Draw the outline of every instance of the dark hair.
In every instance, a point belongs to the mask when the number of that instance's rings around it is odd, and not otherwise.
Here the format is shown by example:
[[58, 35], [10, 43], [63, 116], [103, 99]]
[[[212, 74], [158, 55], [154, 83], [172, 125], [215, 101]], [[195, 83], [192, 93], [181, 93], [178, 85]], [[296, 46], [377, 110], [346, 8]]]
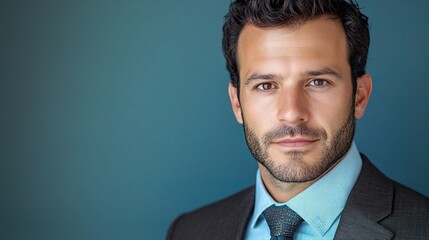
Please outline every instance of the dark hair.
[[358, 4], [352, 0], [347, 1], [345, 0], [236, 0], [231, 3], [229, 11], [225, 17], [225, 22], [223, 28], [223, 37], [222, 42], [224, 55], [226, 59], [227, 68], [230, 74], [231, 83], [235, 87], [239, 86], [239, 78], [237, 58], [237, 46], [239, 36], [244, 26], [249, 23], [262, 28], [288, 26], [301, 24], [309, 20], [315, 19], [324, 15], [330, 15], [341, 22], [347, 37], [349, 60], [353, 85], [353, 91], [356, 92], [356, 79], [364, 74], [370, 39], [368, 27], [368, 18], [360, 12]]

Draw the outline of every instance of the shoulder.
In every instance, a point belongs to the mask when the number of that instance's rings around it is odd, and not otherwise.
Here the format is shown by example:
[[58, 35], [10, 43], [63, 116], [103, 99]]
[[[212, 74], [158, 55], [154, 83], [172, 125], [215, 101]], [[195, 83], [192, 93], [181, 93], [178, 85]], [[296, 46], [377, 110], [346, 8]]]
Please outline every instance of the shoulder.
[[412, 189], [392, 180], [394, 187], [394, 206], [404, 206], [411, 207], [407, 209], [409, 210], [413, 209], [417, 210], [416, 213], [419, 212], [423, 211], [424, 212], [429, 213], [429, 203], [429, 198], [420, 193], [419, 193]]
[[[371, 187], [378, 192], [382, 191], [386, 193], [385, 196], [391, 198], [392, 208], [393, 212], [402, 210], [406, 210], [406, 212], [415, 211], [415, 213], [421, 212], [428, 213], [429, 209], [429, 198], [418, 192], [404, 185], [393, 180], [386, 176], [380, 171], [370, 162], [366, 156], [362, 155], [363, 157], [363, 166], [361, 175], [366, 178], [359, 181], [364, 183], [365, 188], [367, 189]], [[376, 193], [375, 191], [368, 193]], [[377, 185], [377, 187], [373, 187]]]
[[363, 163], [360, 174], [348, 198], [340, 220], [335, 239], [347, 239], [351, 236], [359, 234], [360, 239], [428, 239], [429, 233], [429, 201], [427, 197], [403, 185], [392, 180], [386, 176], [373, 165], [365, 155], [361, 155]]
[[181, 215], [172, 223], [169, 229], [167, 239], [172, 239], [176, 240], [183, 239], [212, 239], [206, 237], [214, 234], [220, 238], [216, 239], [231, 239], [233, 238], [220, 237], [220, 232], [226, 235], [230, 234], [231, 236], [243, 230], [253, 208], [254, 200], [254, 187], [250, 187], [226, 198]]
[[[395, 234], [398, 236], [415, 236], [411, 234], [420, 234], [420, 236], [424, 238], [429, 237], [429, 198], [399, 183], [392, 181], [394, 188], [394, 194], [392, 208], [392, 214], [381, 222], [386, 226], [392, 229], [396, 229]], [[415, 239], [420, 239], [416, 237]]]
[[235, 211], [243, 201], [247, 202], [247, 201], [251, 200], [253, 205], [254, 195], [254, 187], [252, 186], [234, 194], [210, 204], [202, 207], [186, 214], [187, 216], [192, 217], [198, 217], [202, 216], [205, 217], [209, 214], [216, 215], [223, 215], [226, 211], [226, 213], [230, 213], [231, 211]]
[[370, 162], [364, 155], [363, 159], [364, 163], [363, 170], [367, 173], [362, 173], [367, 179], [361, 181], [366, 189], [373, 189], [373, 191], [368, 191], [367, 198], [362, 200], [378, 208], [372, 210], [380, 212], [384, 209], [389, 213], [380, 220], [381, 224], [394, 232], [396, 237], [401, 236], [415, 236], [417, 240], [421, 236], [429, 237], [429, 228], [427, 227], [429, 224], [429, 198], [402, 184], [390, 179], [382, 173], [374, 166]]

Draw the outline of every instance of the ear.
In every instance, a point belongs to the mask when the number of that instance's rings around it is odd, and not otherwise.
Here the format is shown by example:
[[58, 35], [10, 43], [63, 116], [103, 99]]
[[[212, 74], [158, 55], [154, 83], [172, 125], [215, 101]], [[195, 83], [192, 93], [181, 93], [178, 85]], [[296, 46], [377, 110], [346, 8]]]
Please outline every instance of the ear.
[[232, 107], [232, 109], [238, 123], [243, 124], [243, 119], [242, 114], [241, 107], [238, 95], [237, 88], [235, 87], [230, 83], [228, 89], [228, 91]]
[[362, 118], [364, 114], [366, 108], [369, 101], [369, 98], [371, 94], [372, 90], [372, 80], [370, 75], [368, 74], [364, 74], [364, 75], [358, 78], [357, 81], [357, 86], [355, 98], [355, 118], [358, 119]]

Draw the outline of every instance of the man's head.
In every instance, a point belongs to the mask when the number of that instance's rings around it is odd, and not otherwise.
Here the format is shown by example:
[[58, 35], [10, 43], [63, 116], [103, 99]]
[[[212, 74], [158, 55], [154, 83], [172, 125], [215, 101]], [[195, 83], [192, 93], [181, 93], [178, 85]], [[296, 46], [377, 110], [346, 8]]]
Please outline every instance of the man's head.
[[356, 79], [364, 74], [370, 40], [368, 25], [368, 18], [359, 11], [358, 5], [352, 2], [343, 0], [238, 0], [231, 3], [228, 13], [225, 18], [225, 23], [223, 27], [223, 37], [222, 44], [232, 85], [237, 88], [240, 83], [238, 62], [237, 55], [237, 45], [240, 34], [246, 24], [251, 24], [261, 28], [273, 28], [285, 26], [295, 27], [307, 21], [318, 18], [324, 15], [328, 15], [338, 20], [342, 25], [347, 37], [348, 59], [350, 65], [354, 89]]
[[360, 13], [357, 7], [353, 4], [337, 0], [304, 0], [288, 1], [240, 0], [232, 3], [225, 23], [223, 45], [231, 80], [229, 92], [234, 113], [238, 121], [243, 124], [249, 148], [259, 163], [261, 174], [281, 182], [308, 182], [316, 179], [325, 173], [343, 157], [349, 148], [353, 138], [356, 118], [362, 117], [371, 91], [371, 79], [364, 71], [369, 42], [369, 37], [366, 17]]

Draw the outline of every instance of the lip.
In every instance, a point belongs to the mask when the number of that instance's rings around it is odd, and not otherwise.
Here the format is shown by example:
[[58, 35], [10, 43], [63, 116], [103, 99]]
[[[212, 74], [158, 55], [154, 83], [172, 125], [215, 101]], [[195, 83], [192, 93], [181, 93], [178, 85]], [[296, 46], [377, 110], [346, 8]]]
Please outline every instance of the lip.
[[283, 139], [272, 142], [283, 147], [293, 148], [297, 148], [306, 147], [312, 144], [317, 141], [317, 139], [301, 138], [286, 138], [288, 139]]

